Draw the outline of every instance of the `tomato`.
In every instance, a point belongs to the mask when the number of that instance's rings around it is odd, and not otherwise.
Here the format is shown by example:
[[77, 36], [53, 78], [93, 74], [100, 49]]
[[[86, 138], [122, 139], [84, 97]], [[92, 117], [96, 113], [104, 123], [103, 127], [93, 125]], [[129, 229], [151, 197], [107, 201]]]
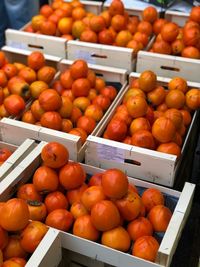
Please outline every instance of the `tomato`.
[[11, 115], [17, 116], [18, 115], [25, 109], [25, 103], [24, 99], [20, 96], [15, 94], [10, 94], [12, 95], [7, 96], [4, 101], [4, 105], [6, 109], [9, 113]]
[[4, 248], [3, 252], [3, 256], [4, 260], [11, 259], [9, 258], [16, 257], [20, 257], [24, 258], [27, 257], [27, 253], [22, 247], [20, 243], [20, 236], [18, 235], [11, 235], [10, 237], [9, 235], [9, 240], [6, 247]]
[[42, 197], [36, 190], [35, 186], [33, 184], [29, 183], [28, 183], [26, 184], [25, 184], [19, 187], [18, 191], [17, 192], [17, 197], [25, 200], [42, 201]]
[[10, 150], [4, 147], [2, 148], [0, 148], [0, 163], [5, 161], [9, 158], [12, 153]]
[[7, 245], [8, 241], [8, 235], [7, 231], [5, 231], [1, 226], [0, 229], [0, 249], [2, 249]]
[[57, 209], [61, 208], [66, 209], [68, 208], [69, 204], [67, 199], [65, 195], [62, 193], [58, 191], [54, 191], [56, 192], [52, 192], [47, 195], [44, 202], [46, 206], [48, 213], [49, 213], [54, 210]]
[[52, 168], [59, 168], [65, 165], [68, 161], [69, 157], [69, 153], [67, 148], [63, 145], [57, 142], [51, 142], [49, 143], [43, 147], [41, 154], [42, 160], [43, 160], [45, 165]]
[[36, 221], [31, 221], [27, 226], [22, 232], [21, 234], [21, 238], [20, 243], [24, 250], [30, 253], [33, 253], [48, 230], [48, 227], [44, 224], [42, 222]]
[[72, 225], [74, 219], [72, 213], [64, 209], [56, 209], [49, 213], [47, 217], [45, 222], [47, 225], [63, 231], [68, 231]]
[[29, 218], [29, 212], [28, 207], [24, 200], [16, 198], [13, 198], [4, 203], [1, 209], [0, 224], [5, 230], [12, 231], [17, 231], [21, 230], [28, 224]]

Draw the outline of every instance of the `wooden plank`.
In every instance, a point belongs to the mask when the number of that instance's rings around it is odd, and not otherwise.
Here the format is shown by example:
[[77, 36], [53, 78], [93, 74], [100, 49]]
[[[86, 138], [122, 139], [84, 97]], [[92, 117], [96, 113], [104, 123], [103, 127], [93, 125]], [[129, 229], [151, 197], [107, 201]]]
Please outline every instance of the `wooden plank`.
[[35, 51], [35, 50], [45, 53], [43, 54], [51, 55], [63, 58], [66, 58], [66, 51], [67, 43], [66, 39], [54, 36], [49, 36], [41, 34], [27, 32], [20, 30], [8, 29], [5, 31], [6, 41], [6, 45], [9, 46], [16, 48], [22, 49], [26, 49], [30, 51]]
[[104, 45], [100, 44], [83, 42], [74, 40], [70, 40], [67, 44], [67, 58], [71, 60], [75, 60], [76, 59], [81, 58], [85, 59], [88, 63], [102, 65], [106, 66], [117, 67], [125, 69], [129, 72], [133, 71], [135, 68], [136, 61], [133, 54], [133, 49], [127, 48], [108, 45]]
[[138, 72], [142, 72], [148, 69], [152, 69], [157, 75], [165, 77], [169, 77], [174, 78], [172, 77], [179, 76], [184, 78], [184, 79], [196, 82], [200, 82], [200, 78], [198, 74], [199, 70], [200, 60], [194, 59], [184, 58], [179, 56], [167, 55], [143, 51], [139, 51], [138, 54], [137, 58], [136, 71]]
[[0, 167], [0, 181], [2, 180], [16, 167], [27, 155], [36, 145], [35, 141], [30, 139], [26, 139], [19, 147], [4, 143], [0, 145], [1, 148], [1, 145], [8, 148], [15, 147], [15, 152], [14, 150], [12, 154]]
[[125, 253], [109, 248], [98, 243], [93, 242], [82, 238], [80, 238], [69, 233], [66, 233], [61, 231], [60, 233], [62, 246], [63, 247], [65, 248], [86, 256], [98, 261], [102, 261], [105, 263], [110, 264], [113, 266], [120, 267], [124, 266], [129, 267], [137, 266], [138, 267], [159, 267], [160, 265], [135, 257], [129, 254]]
[[62, 260], [59, 265], [58, 267], [67, 267], [65, 266], [74, 267], [95, 267], [103, 267], [105, 266], [104, 263], [88, 257], [72, 251], [65, 249], [63, 249], [62, 252]]
[[171, 10], [167, 10], [165, 13], [165, 19], [169, 20], [167, 21], [172, 21], [182, 27], [184, 26], [186, 21], [187, 21], [189, 17], [189, 13], [184, 12], [180, 12]]
[[26, 267], [53, 267], [58, 266], [59, 262], [60, 262], [62, 257], [61, 242], [58, 230], [51, 228], [50, 227], [48, 231], [46, 234], [43, 238], [34, 252], [31, 256], [26, 264]]
[[[101, 167], [106, 169], [111, 168], [119, 168], [125, 172], [130, 176], [136, 177], [144, 180], [168, 186], [172, 186], [173, 183], [174, 171], [176, 160], [176, 156], [163, 153], [147, 149], [137, 147], [129, 145], [124, 146], [124, 144], [118, 145], [121, 143], [114, 141], [108, 140], [93, 136], [89, 136], [87, 140], [87, 145], [85, 161], [86, 163], [94, 166]], [[136, 161], [139, 166], [133, 163], [130, 163]]]
[[159, 252], [158, 256], [160, 264], [166, 266], [170, 266], [171, 260], [179, 241], [181, 234], [186, 222], [189, 215], [194, 194], [195, 186], [194, 184], [189, 183], [185, 183], [184, 187], [177, 204], [167, 229], [160, 245]]

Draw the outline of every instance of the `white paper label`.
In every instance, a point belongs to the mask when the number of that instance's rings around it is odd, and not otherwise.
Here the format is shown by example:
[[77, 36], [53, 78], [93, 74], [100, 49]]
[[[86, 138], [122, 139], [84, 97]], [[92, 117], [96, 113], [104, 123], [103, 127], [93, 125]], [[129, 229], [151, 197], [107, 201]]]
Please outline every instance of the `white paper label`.
[[116, 161], [119, 162], [124, 163], [125, 156], [124, 153], [124, 151], [125, 150], [114, 147], [112, 147], [105, 145], [101, 144], [98, 144], [97, 147], [97, 154], [100, 159]]
[[15, 41], [8, 40], [7, 43], [8, 46], [20, 49], [28, 49], [28, 45], [27, 44]]

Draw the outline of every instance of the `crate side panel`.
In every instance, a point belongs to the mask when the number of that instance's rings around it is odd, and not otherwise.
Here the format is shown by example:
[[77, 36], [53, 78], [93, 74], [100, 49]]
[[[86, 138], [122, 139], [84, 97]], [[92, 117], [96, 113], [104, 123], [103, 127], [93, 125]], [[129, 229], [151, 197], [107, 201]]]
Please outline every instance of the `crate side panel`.
[[189, 81], [200, 82], [200, 79], [198, 74], [199, 70], [200, 60], [186, 58], [164, 55], [143, 51], [139, 51], [138, 56], [136, 70], [138, 72], [142, 72], [148, 69], [153, 69], [156, 74], [160, 76], [174, 78], [172, 77], [179, 76], [184, 77], [185, 79]]
[[165, 13], [165, 19], [168, 19], [166, 20], [171, 21], [178, 24], [178, 25], [183, 27], [184, 26], [186, 21], [188, 20], [189, 16], [189, 14], [184, 12], [180, 12], [168, 10]]
[[[84, 59], [89, 63], [108, 66], [117, 67], [127, 69], [128, 73], [134, 70], [136, 61], [133, 57], [133, 53], [132, 55], [133, 50], [128, 48], [120, 48], [118, 47], [105, 45], [88, 43], [76, 41], [69, 41], [67, 44], [67, 56], [70, 60], [74, 60], [79, 58], [83, 58]], [[116, 56], [117, 53], [117, 58]]]
[[35, 51], [37, 50], [44, 53], [44, 54], [51, 55], [63, 58], [66, 58], [66, 46], [67, 41], [63, 38], [52, 36], [48, 36], [40, 34], [25, 32], [18, 30], [13, 30], [9, 29], [5, 31], [6, 37], [6, 44], [9, 46], [22, 49], [26, 49], [31, 51]]
[[31, 256], [26, 264], [26, 267], [50, 267], [54, 267], [58, 266], [59, 262], [60, 262], [62, 257], [61, 242], [59, 235], [59, 231], [55, 229], [51, 228], [50, 227], [48, 231], [46, 234], [43, 238], [34, 252]]
[[[127, 175], [145, 180], [164, 185], [169, 186], [173, 186], [173, 181], [174, 169], [176, 161], [176, 157], [162, 153], [164, 157], [160, 157], [160, 153], [132, 146], [129, 146], [130, 150], [124, 148], [118, 147], [118, 142], [112, 141], [113, 142], [102, 143], [100, 138], [92, 137], [92, 135], [87, 143], [86, 156], [86, 163], [88, 164], [107, 169], [110, 168], [117, 167], [127, 173]], [[157, 165], [159, 160], [159, 166]]]
[[[7, 118], [3, 118], [0, 122], [0, 128], [1, 138], [3, 138], [5, 142], [12, 143], [16, 145], [20, 145], [28, 138], [30, 138], [34, 140], [38, 140], [39, 135], [39, 131], [41, 127], [36, 125], [33, 125]], [[15, 136], [12, 135], [16, 134], [15, 135]]]
[[117, 267], [121, 267], [123, 266], [130, 267], [134, 266], [141, 267], [157, 267], [161, 265], [147, 261], [146, 261], [130, 255], [101, 245], [97, 243], [74, 236], [68, 233], [61, 232], [61, 234], [62, 246], [65, 248], [76, 252], [89, 257], [93, 259], [107, 263]]
[[174, 254], [183, 230], [191, 209], [191, 206], [194, 194], [195, 185], [190, 183], [185, 183], [183, 190], [180, 195], [179, 199], [174, 211], [171, 219], [164, 236], [160, 245], [158, 256], [160, 265], [164, 265], [169, 266], [171, 262], [173, 255]]

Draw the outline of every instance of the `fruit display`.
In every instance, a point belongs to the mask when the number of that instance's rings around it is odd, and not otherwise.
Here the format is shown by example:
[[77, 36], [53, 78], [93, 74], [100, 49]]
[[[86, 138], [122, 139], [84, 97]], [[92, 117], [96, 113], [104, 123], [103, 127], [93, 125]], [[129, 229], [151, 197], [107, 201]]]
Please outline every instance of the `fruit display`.
[[34, 16], [28, 26], [24, 28], [24, 31], [29, 32], [34, 32], [39, 34], [56, 36], [64, 38], [68, 41], [71, 40], [79, 40], [85, 42], [97, 43], [132, 48], [136, 54], [140, 50], [145, 48], [153, 32], [153, 23], [158, 19], [159, 15], [157, 11], [154, 7], [147, 7], [142, 13], [140, 19], [139, 17], [130, 15], [125, 9], [123, 2], [118, 0], [113, 0], [109, 7], [98, 14], [96, 14], [89, 12], [84, 8], [84, 4], [76, 0], [69, 2], [65, 2], [61, 0], [59, 1], [53, 1], [52, 4], [42, 6], [38, 15]]
[[8, 148], [6, 147], [0, 147], [0, 166], [11, 156], [13, 152]]
[[56, 69], [53, 67], [46, 64], [46, 60], [44, 56], [41, 52], [35, 51], [29, 54], [26, 60], [26, 64], [17, 61], [9, 62], [4, 52], [0, 50], [0, 118], [12, 116], [18, 116], [25, 110], [26, 104], [35, 94], [49, 87], [56, 73]]
[[178, 157], [181, 155], [181, 150], [186, 134], [191, 122], [194, 111], [200, 107], [200, 93], [199, 89], [189, 87], [186, 80], [180, 77], [175, 77], [171, 79], [165, 85], [161, 83], [157, 82], [157, 78], [154, 72], [148, 70], [141, 73], [138, 78], [133, 79], [120, 104], [108, 124], [103, 135], [104, 138], [144, 148], [175, 155]]
[[75, 135], [80, 136], [82, 144], [85, 143], [87, 136], [92, 133], [99, 122], [103, 117], [118, 93], [118, 88], [111, 85], [107, 85], [104, 78], [96, 76], [95, 72], [89, 68], [87, 62], [79, 59], [75, 61], [63, 71], [62, 71], [57, 79], [53, 81], [51, 88], [48, 87], [41, 90], [36, 87], [31, 86], [33, 100], [30, 106], [23, 114], [21, 118], [21, 121], [41, 126]]
[[161, 18], [154, 22], [153, 27], [153, 31], [156, 36], [155, 41], [151, 47], [149, 51], [155, 53], [171, 55], [178, 56], [195, 59], [200, 59], [200, 7], [198, 6], [192, 8], [189, 14], [188, 18], [182, 28], [176, 23], [172, 21], [168, 21], [167, 19]]
[[[31, 176], [29, 166], [25, 167], [29, 170], [29, 175], [24, 175], [23, 170], [21, 175], [25, 181], [21, 181], [13, 198], [1, 203], [0, 214], [0, 225], [3, 231], [19, 231], [20, 237], [14, 257], [25, 257], [21, 250], [25, 249], [25, 254], [33, 252], [36, 246], [35, 235], [39, 236], [39, 241], [46, 232], [45, 224], [49, 227], [55, 228], [63, 232], [69, 233], [81, 238], [96, 242], [105, 246], [145, 260], [155, 262], [157, 257], [158, 250], [174, 212], [178, 201], [178, 195], [171, 197], [172, 191], [164, 192], [164, 188], [141, 182], [136, 187], [137, 180], [128, 179], [127, 175], [119, 169], [110, 169], [92, 174], [88, 174], [83, 164], [75, 162], [69, 161], [69, 150], [58, 142], [51, 142], [41, 146], [40, 150], [34, 151], [26, 161], [32, 163], [30, 159], [34, 160], [35, 166]], [[9, 250], [7, 242], [3, 240], [2, 250], [4, 260], [13, 257], [13, 252], [11, 247]], [[36, 163], [35, 159], [40, 155], [40, 164]], [[31, 235], [31, 228], [35, 232]], [[21, 218], [18, 222], [15, 218]], [[20, 181], [18, 176], [16, 181]], [[13, 212], [8, 212], [10, 208]], [[5, 197], [5, 193], [1, 195]]]

